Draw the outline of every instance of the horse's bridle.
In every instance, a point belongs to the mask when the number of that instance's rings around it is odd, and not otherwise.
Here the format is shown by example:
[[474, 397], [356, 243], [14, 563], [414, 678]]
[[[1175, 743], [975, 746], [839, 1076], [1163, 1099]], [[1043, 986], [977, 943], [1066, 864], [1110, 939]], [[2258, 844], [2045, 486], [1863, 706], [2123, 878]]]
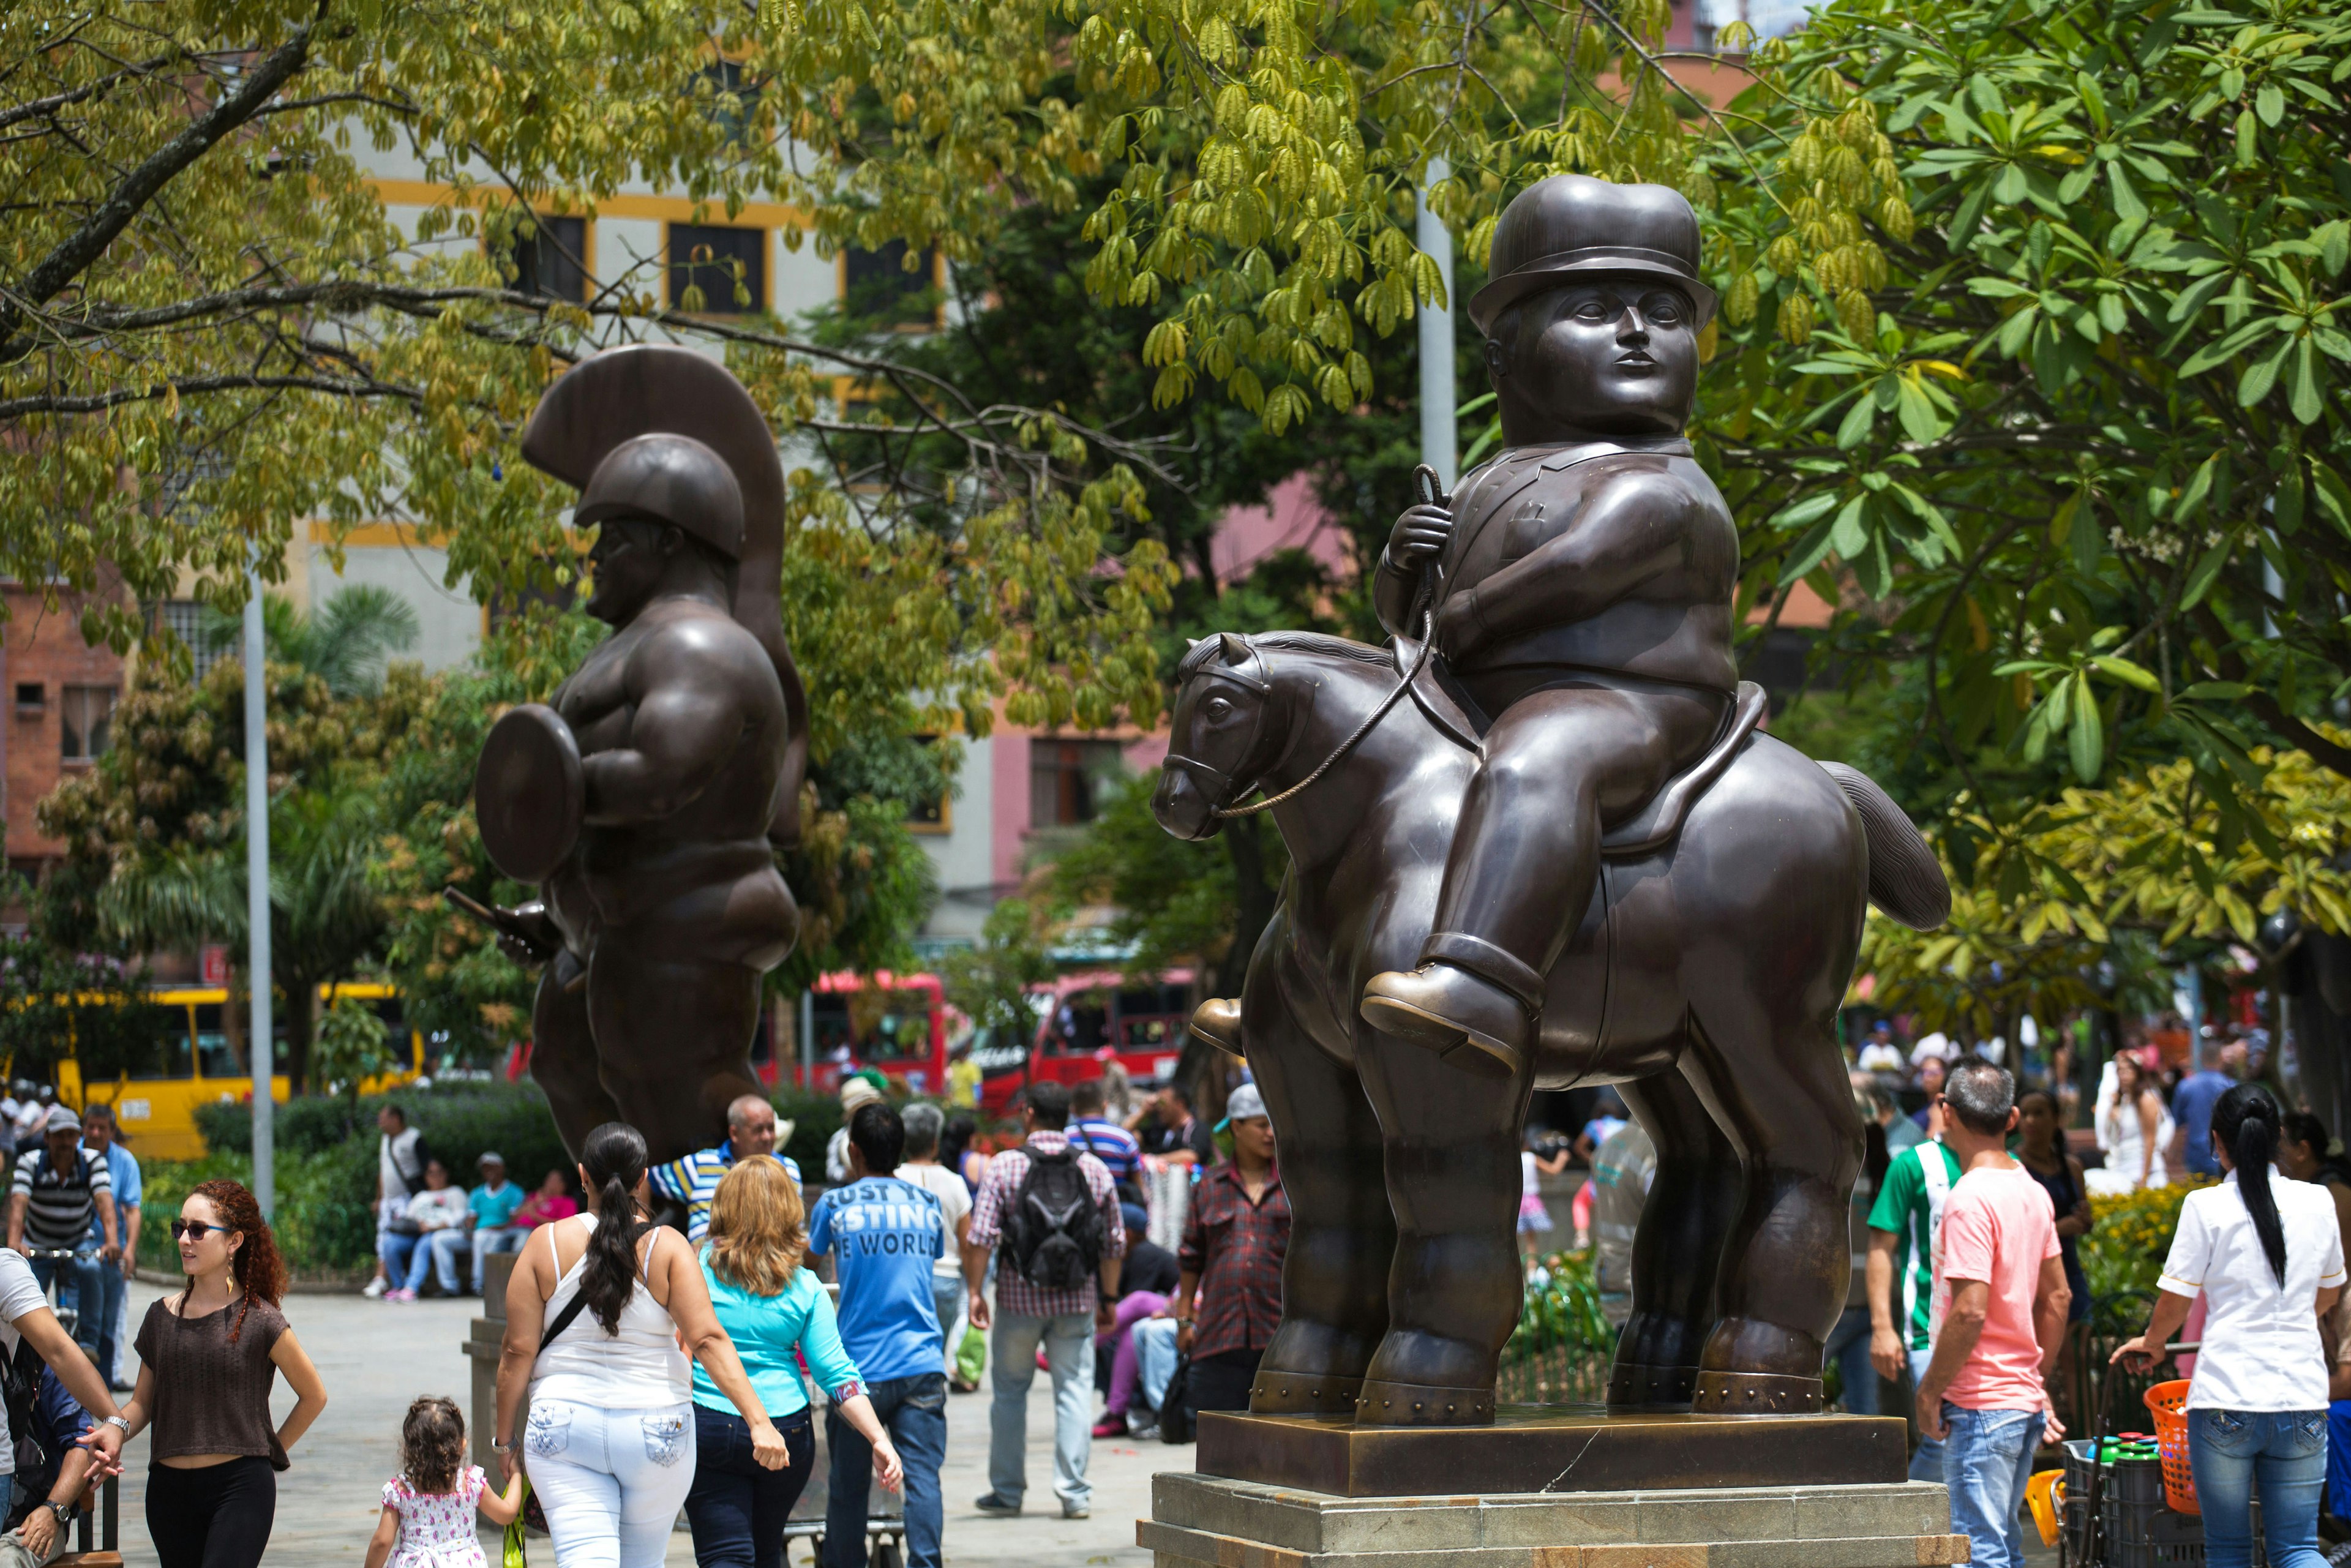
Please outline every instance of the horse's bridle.
[[[1362, 723], [1307, 777], [1282, 792], [1246, 807], [1210, 806], [1211, 820], [1230, 820], [1256, 815], [1288, 801], [1311, 787], [1359, 744], [1413, 685], [1427, 662], [1433, 644], [1434, 597], [1441, 570], [1432, 562], [1416, 596], [1416, 608], [1421, 608], [1422, 633], [1420, 647], [1411, 667]], [[1164, 762], [1196, 778], [1213, 780], [1217, 788], [1207, 798], [1213, 802], [1227, 799], [1231, 777], [1225, 771], [1170, 751]], [[1270, 681], [1240, 666], [1226, 665], [1201, 672], [1234, 681], [1268, 697], [1273, 693]], [[1414, 477], [1416, 492], [1430, 504], [1447, 504], [1438, 475], [1428, 464], [1417, 465]], [[1261, 705], [1243, 751], [1244, 758], [1254, 753], [1267, 709]], [[1261, 787], [1254, 780], [1246, 788], [1228, 790], [1235, 800]], [[1261, 669], [1264, 662], [1255, 647], [1249, 645], [1251, 664]]]
[[[1249, 665], [1216, 665], [1199, 673], [1228, 681], [1254, 692], [1260, 700], [1240, 753], [1243, 761], [1255, 754], [1274, 692], [1270, 680], [1258, 672], [1263, 669], [1263, 658], [1252, 645]], [[1230, 772], [1171, 750], [1163, 762], [1190, 777], [1211, 803], [1211, 819], [1249, 814], [1263, 806], [1235, 812], [1213, 803], [1245, 795], [1257, 787], [1254, 783], [1235, 790]]]

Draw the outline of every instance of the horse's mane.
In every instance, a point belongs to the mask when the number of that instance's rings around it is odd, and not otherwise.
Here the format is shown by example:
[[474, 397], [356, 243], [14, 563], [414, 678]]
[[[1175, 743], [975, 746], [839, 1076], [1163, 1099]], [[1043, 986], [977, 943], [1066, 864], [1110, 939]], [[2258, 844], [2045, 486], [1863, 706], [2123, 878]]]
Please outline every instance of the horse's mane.
[[[1301, 631], [1276, 631], [1247, 636], [1243, 640], [1255, 651], [1288, 651], [1334, 657], [1366, 665], [1388, 667], [1392, 662], [1386, 649], [1339, 637]], [[1178, 663], [1178, 681], [1186, 680], [1221, 656], [1221, 639], [1212, 636], [1200, 639]]]
[[1331, 655], [1370, 665], [1388, 666], [1392, 664], [1391, 653], [1385, 648], [1344, 638], [1301, 631], [1279, 631], [1255, 635], [1249, 640], [1253, 647]]

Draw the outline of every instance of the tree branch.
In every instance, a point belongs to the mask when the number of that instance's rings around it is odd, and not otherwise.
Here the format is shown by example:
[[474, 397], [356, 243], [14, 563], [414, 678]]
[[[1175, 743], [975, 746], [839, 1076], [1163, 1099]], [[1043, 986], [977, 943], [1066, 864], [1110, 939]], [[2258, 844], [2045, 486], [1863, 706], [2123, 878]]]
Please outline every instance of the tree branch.
[[88, 221], [38, 261], [0, 312], [5, 340], [0, 342], [0, 363], [13, 362], [31, 350], [35, 340], [17, 331], [26, 312], [47, 303], [89, 267], [162, 188], [225, 137], [249, 120], [307, 61], [313, 24], [298, 28], [291, 38], [260, 61], [236, 87], [120, 180]]

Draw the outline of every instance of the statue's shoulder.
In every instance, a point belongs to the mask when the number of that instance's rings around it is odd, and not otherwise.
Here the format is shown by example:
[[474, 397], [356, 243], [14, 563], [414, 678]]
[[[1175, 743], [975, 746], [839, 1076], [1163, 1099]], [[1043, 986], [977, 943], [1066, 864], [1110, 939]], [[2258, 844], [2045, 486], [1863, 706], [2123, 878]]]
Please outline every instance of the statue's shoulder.
[[637, 639], [629, 655], [633, 670], [651, 679], [674, 678], [690, 671], [704, 679], [722, 669], [765, 675], [768, 685], [778, 681], [765, 650], [755, 636], [725, 612], [697, 601], [677, 601], [651, 605], [636, 622]]
[[[1687, 526], [1712, 524], [1733, 527], [1728, 505], [1705, 471], [1685, 456], [1668, 453], [1627, 452], [1593, 460], [1583, 467], [1579, 486], [1586, 509], [1612, 511], [1634, 509]], [[1562, 477], [1575, 476], [1577, 470], [1569, 468]]]

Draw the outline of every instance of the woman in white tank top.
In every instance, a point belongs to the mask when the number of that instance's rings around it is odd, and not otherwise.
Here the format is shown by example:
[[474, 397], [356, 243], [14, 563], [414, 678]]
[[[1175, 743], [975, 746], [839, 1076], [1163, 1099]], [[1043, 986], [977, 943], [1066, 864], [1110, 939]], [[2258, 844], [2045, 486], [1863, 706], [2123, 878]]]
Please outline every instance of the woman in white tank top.
[[558, 1568], [658, 1568], [695, 1470], [689, 1351], [746, 1419], [759, 1464], [780, 1469], [788, 1452], [716, 1315], [694, 1250], [674, 1230], [644, 1228], [646, 1150], [641, 1134], [624, 1124], [609, 1123], [590, 1134], [580, 1172], [592, 1213], [540, 1227], [523, 1248], [510, 1281], [497, 1385], [496, 1442], [508, 1478], [517, 1466], [517, 1445], [546, 1513]]

